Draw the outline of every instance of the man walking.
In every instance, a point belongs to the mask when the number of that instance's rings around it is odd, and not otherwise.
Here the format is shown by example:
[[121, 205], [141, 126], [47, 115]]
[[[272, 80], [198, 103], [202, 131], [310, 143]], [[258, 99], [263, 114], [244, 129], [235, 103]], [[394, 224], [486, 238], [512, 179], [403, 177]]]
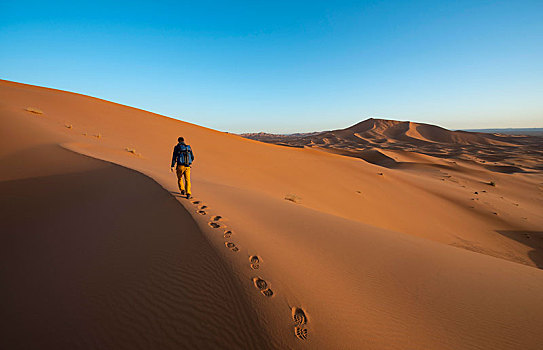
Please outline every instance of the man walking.
[[[171, 165], [172, 173], [177, 162], [176, 172], [178, 180], [178, 186], [182, 195], [186, 194], [186, 198], [189, 199], [191, 198], [191, 190], [190, 173], [191, 165], [194, 159], [194, 156], [190, 145], [185, 144], [183, 137], [178, 137], [178, 144], [174, 148]], [[184, 186], [186, 181], [186, 187]]]

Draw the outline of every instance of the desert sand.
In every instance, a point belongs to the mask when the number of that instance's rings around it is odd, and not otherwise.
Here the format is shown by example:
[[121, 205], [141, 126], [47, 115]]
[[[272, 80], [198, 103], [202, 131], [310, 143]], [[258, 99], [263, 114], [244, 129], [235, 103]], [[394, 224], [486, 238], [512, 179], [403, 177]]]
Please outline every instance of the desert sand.
[[[282, 145], [260, 142], [83, 95], [0, 80], [0, 175], [2, 251], [1, 277], [2, 289], [2, 348], [203, 348], [415, 349], [540, 349], [543, 339], [543, 178], [540, 138], [455, 132], [429, 125], [370, 119], [348, 129], [278, 140]], [[180, 198], [173, 173], [169, 172], [171, 152], [178, 136], [184, 136], [195, 152], [192, 201]]]

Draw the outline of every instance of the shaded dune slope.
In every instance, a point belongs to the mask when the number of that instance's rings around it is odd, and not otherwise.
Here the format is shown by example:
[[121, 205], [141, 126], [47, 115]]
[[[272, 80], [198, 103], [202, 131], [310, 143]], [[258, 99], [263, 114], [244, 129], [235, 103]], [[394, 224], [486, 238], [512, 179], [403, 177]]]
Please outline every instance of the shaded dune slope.
[[[2, 235], [0, 273], [2, 288], [0, 302], [2, 312], [0, 347], [4, 349], [109, 349], [250, 348], [254, 349], [271, 348], [270, 341], [246, 298], [238, 280], [200, 231], [196, 223], [175, 198], [148, 177], [128, 169], [71, 152], [56, 145], [41, 144], [27, 148], [22, 144], [19, 151], [0, 159], [0, 231]], [[34, 142], [45, 134], [43, 130], [33, 135]], [[11, 135], [27, 131], [8, 128]], [[11, 148], [2, 139], [3, 150]]]

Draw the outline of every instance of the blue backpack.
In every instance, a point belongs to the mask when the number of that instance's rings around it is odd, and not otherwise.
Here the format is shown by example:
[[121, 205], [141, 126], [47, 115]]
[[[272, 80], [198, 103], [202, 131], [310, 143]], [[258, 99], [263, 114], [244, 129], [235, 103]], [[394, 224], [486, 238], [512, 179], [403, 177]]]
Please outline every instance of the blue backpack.
[[178, 164], [185, 166], [189, 166], [192, 164], [193, 160], [192, 153], [190, 145], [179, 145], [180, 149], [179, 155], [177, 160]]

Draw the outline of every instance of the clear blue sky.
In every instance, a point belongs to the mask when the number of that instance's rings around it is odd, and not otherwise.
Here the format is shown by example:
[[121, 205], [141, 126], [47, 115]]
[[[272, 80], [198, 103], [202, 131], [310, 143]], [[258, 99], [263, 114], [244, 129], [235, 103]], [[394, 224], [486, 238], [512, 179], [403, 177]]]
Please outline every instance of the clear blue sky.
[[438, 0], [418, 1], [158, 1], [148, 2], [20, 1], [0, 0], [0, 78], [77, 92], [129, 105], [221, 130], [235, 132], [259, 131], [278, 132], [311, 131], [346, 127], [369, 117], [427, 122], [450, 128], [521, 127], [543, 127], [543, 1], [442, 1]]

